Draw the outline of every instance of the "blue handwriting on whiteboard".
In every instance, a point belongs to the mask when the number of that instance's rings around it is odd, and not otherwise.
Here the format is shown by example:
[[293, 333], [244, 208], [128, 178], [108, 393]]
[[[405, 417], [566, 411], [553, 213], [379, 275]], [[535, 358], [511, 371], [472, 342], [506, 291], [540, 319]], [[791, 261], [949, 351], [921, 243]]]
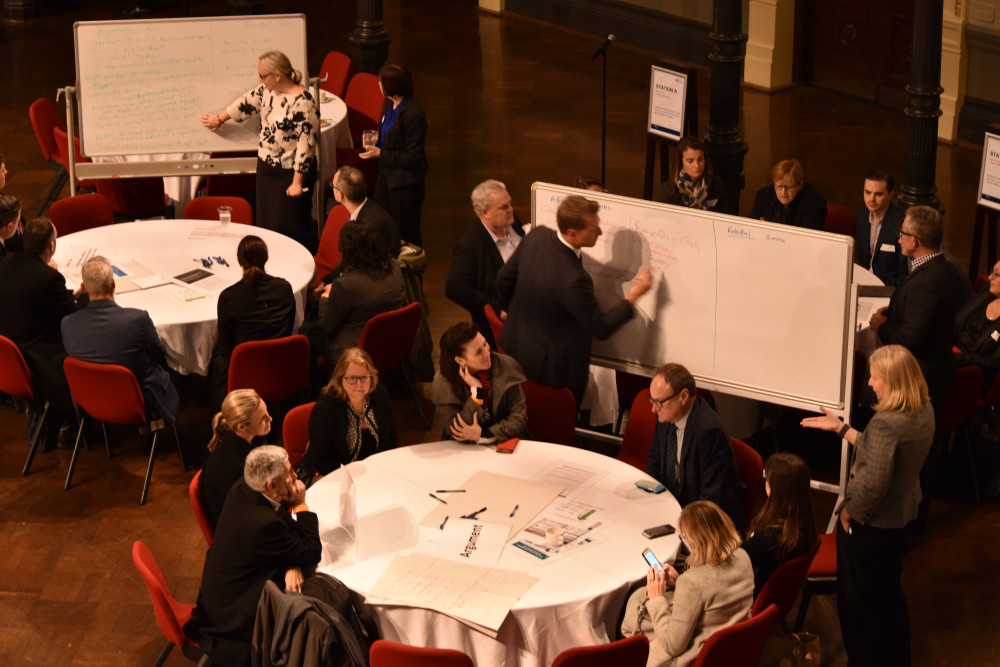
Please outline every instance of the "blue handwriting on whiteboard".
[[748, 229], [731, 226], [727, 226], [727, 235], [731, 237], [751, 239], [752, 235]]

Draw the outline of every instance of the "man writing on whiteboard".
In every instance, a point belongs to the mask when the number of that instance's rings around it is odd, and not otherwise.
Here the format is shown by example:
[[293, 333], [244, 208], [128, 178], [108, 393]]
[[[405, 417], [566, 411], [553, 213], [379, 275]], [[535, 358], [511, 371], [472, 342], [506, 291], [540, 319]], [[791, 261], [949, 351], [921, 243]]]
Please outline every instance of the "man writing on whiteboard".
[[596, 298], [593, 281], [582, 265], [582, 248], [593, 247], [601, 235], [598, 202], [572, 194], [561, 202], [556, 215], [558, 232], [542, 226], [525, 236], [510, 259], [498, 273], [496, 286], [500, 307], [509, 313], [498, 344], [510, 355], [517, 359], [529, 379], [550, 386], [571, 388], [579, 406], [587, 384], [592, 338], [606, 339], [634, 316], [634, 303], [652, 285], [649, 269], [639, 271], [628, 294], [608, 309], [603, 309]]

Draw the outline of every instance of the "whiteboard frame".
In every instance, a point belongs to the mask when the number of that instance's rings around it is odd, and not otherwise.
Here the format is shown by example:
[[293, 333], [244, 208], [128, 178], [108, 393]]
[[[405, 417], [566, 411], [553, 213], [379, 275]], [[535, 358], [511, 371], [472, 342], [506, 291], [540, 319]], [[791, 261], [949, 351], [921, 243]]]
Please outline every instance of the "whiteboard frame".
[[[992, 196], [984, 194], [984, 188], [987, 176], [989, 174], [995, 177], [1000, 183], [1000, 136], [986, 132], [984, 140], [979, 184], [977, 204], [995, 210], [1000, 211], [1000, 196]], [[998, 156], [996, 159], [997, 163], [997, 167], [990, 167], [989, 162], [989, 158], [991, 150]]]

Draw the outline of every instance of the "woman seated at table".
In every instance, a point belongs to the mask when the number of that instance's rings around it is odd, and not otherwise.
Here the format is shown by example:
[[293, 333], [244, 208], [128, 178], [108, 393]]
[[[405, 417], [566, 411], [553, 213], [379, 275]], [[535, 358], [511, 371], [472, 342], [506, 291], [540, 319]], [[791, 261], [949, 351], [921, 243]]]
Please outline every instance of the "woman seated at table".
[[212, 423], [213, 436], [208, 445], [210, 454], [202, 468], [199, 487], [214, 526], [222, 510], [226, 495], [234, 483], [243, 477], [245, 460], [251, 449], [264, 443], [262, 438], [271, 431], [271, 420], [266, 404], [254, 389], [238, 389], [229, 393], [222, 402], [221, 409], [214, 417]]
[[521, 388], [525, 376], [518, 362], [509, 356], [491, 351], [485, 338], [470, 321], [451, 326], [440, 338], [440, 372], [434, 377], [432, 393], [434, 402], [444, 415], [444, 429], [443, 438], [475, 443], [483, 438], [502, 441], [523, 434], [527, 423], [527, 412], [525, 398]]
[[809, 552], [818, 547], [818, 537], [813, 515], [810, 492], [810, 470], [802, 459], [792, 453], [778, 453], [769, 457], [765, 465], [765, 489], [767, 496], [765, 503], [752, 519], [748, 538], [744, 546], [749, 555], [754, 572], [756, 596], [774, 571], [785, 562]]
[[264, 268], [268, 258], [268, 250], [264, 241], [258, 236], [248, 235], [241, 240], [237, 249], [237, 261], [244, 272], [241, 280], [221, 292], [217, 304], [218, 324], [218, 339], [213, 353], [212, 364], [213, 402], [221, 401], [228, 387], [228, 373], [230, 358], [235, 347], [242, 342], [273, 339], [291, 335], [294, 325], [296, 307], [291, 285], [284, 279], [267, 274]]
[[763, 187], [757, 192], [750, 218], [816, 230], [824, 230], [827, 211], [826, 201], [816, 188], [805, 182], [803, 168], [797, 160], [791, 159], [778, 162], [771, 170], [772, 185]]
[[691, 552], [686, 561], [686, 570], [680, 574], [667, 563], [659, 573], [653, 566], [647, 571], [647, 587], [636, 590], [628, 600], [622, 627], [622, 635], [645, 634], [651, 643], [647, 667], [669, 666], [684, 667], [692, 665], [706, 639], [716, 631], [749, 618], [753, 592], [753, 574], [749, 556], [740, 547], [741, 539], [730, 518], [712, 501], [695, 501], [684, 508], [678, 520], [678, 535]]
[[660, 202], [704, 210], [723, 211], [726, 204], [726, 191], [723, 182], [714, 176], [704, 145], [697, 137], [682, 137], [673, 154], [670, 169], [670, 178], [662, 183], [658, 198]]
[[956, 366], [979, 366], [983, 371], [983, 394], [990, 388], [1000, 368], [1000, 263], [996, 263], [989, 277], [989, 282], [961, 309], [956, 317], [954, 336], [954, 344], [959, 351], [955, 353]]
[[331, 381], [323, 388], [310, 416], [309, 425], [310, 444], [298, 467], [300, 479], [309, 480], [318, 475], [325, 475], [345, 464], [364, 459], [377, 452], [395, 448], [398, 442], [391, 401], [387, 390], [378, 381], [378, 374], [367, 352], [357, 347], [345, 350], [337, 362]]
[[365, 325], [373, 316], [399, 308], [403, 305], [403, 278], [398, 262], [389, 255], [377, 234], [369, 225], [345, 224], [340, 232], [339, 245], [342, 255], [340, 275], [327, 287], [320, 301], [319, 308], [324, 354], [328, 360], [338, 359], [344, 350], [355, 346]]

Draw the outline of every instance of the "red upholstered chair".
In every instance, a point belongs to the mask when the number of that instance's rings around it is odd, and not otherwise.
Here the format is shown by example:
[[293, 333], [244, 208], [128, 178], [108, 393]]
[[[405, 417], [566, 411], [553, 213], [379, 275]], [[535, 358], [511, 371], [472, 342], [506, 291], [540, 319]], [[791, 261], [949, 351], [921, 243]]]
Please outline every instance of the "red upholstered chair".
[[794, 632], [799, 632], [803, 625], [810, 600], [814, 593], [836, 593], [837, 570], [836, 533], [829, 533], [820, 535], [820, 545], [810, 564], [802, 585], [802, 599], [800, 603], [794, 627]]
[[249, 225], [254, 225], [253, 209], [244, 198], [232, 196], [203, 196], [192, 199], [186, 206], [184, 212], [184, 218], [198, 220], [219, 220], [218, 208], [223, 205], [232, 207], [231, 222]]
[[29, 106], [29, 116], [35, 135], [44, 158], [50, 167], [55, 171], [55, 175], [48, 191], [37, 211], [35, 217], [41, 216], [49, 203], [57, 198], [68, 180], [68, 174], [65, 168], [58, 158], [59, 152], [54, 135], [54, 129], [58, 127], [65, 131], [64, 124], [54, 104], [48, 98], [39, 98]]
[[55, 226], [60, 237], [79, 231], [114, 224], [114, 216], [109, 202], [103, 195], [92, 193], [59, 199], [51, 204], [50, 217]]
[[778, 619], [778, 611], [776, 606], [772, 605], [760, 613], [748, 619], [717, 631], [710, 636], [702, 647], [692, 667], [758, 667], [764, 647]]
[[[953, 391], [941, 402], [940, 409], [935, 411], [936, 435], [947, 437], [952, 441], [958, 429], [972, 419], [981, 401], [980, 395], [982, 390], [983, 380], [982, 368], [974, 366], [957, 368]], [[974, 495], [978, 503], [981, 499], [976, 469], [971, 443], [967, 448]], [[954, 443], [950, 442], [949, 447]]]
[[165, 215], [168, 201], [164, 189], [162, 178], [133, 178], [127, 179], [114, 178], [96, 180], [96, 191], [107, 198], [115, 215], [117, 220], [128, 221], [161, 217]]
[[326, 77], [326, 81], [320, 83], [320, 88], [342, 99], [345, 98], [352, 61], [350, 57], [340, 51], [330, 51], [325, 57], [318, 76], [321, 80]]
[[460, 651], [451, 649], [416, 647], [381, 639], [374, 642], [370, 648], [369, 657], [371, 667], [475, 667], [472, 659], [466, 654]]
[[178, 602], [170, 594], [163, 575], [150, 551], [142, 541], [136, 541], [133, 545], [133, 561], [146, 586], [153, 604], [154, 611], [159, 628], [168, 641], [154, 663], [155, 667], [163, 665], [175, 645], [181, 648], [186, 657], [196, 662], [202, 660], [204, 655], [195, 640], [184, 633], [183, 627], [192, 618], [196, 605]]
[[649, 651], [649, 643], [647, 638], [644, 634], [639, 634], [603, 645], [570, 648], [561, 652], [552, 663], [552, 667], [604, 667], [611, 665], [618, 667], [645, 667]]
[[305, 453], [309, 444], [309, 421], [315, 402], [311, 402], [296, 407], [289, 411], [285, 417], [282, 428], [282, 437], [283, 445], [289, 457], [289, 461], [294, 469]]
[[[204, 183], [204, 191], [206, 196], [226, 196], [241, 197], [254, 193], [256, 189], [256, 174], [252, 173], [216, 175], [206, 176]], [[228, 152], [222, 153], [214, 152], [210, 154], [210, 158], [231, 157], [257, 157], [257, 151], [241, 151], [239, 152]]]
[[783, 624], [783, 620], [789, 612], [804, 581], [816, 551], [811, 552], [790, 560], [784, 563], [773, 572], [759, 593], [751, 609], [751, 615], [757, 615], [772, 604], [777, 608], [779, 621]]
[[577, 406], [572, 391], [566, 387], [556, 388], [526, 379], [521, 385], [526, 400], [527, 414], [527, 428], [534, 440], [572, 446], [575, 440], [575, 432], [577, 413]]
[[[61, 123], [52, 129], [53, 136], [56, 147], [55, 158], [62, 166], [66, 170], [68, 179], [70, 154], [69, 149], [69, 139], [68, 134]], [[74, 158], [76, 163], [85, 163], [93, 161], [90, 158], [84, 157], [81, 151], [80, 139], [77, 135], [74, 139]], [[95, 189], [97, 181], [85, 180], [77, 179], [77, 187], [87, 189]]]
[[652, 411], [649, 402], [650, 391], [648, 387], [637, 393], [632, 402], [622, 443], [616, 458], [640, 470], [645, 471], [654, 435], [656, 422], [656, 416]]
[[309, 362], [309, 342], [304, 335], [298, 334], [276, 339], [244, 342], [236, 346], [231, 357], [228, 378], [228, 392], [238, 389], [254, 389], [265, 402], [272, 402], [287, 398], [300, 391], [305, 391], [308, 386]]
[[[34, 399], [35, 390], [29, 369], [18, 347], [8, 337], [0, 336], [0, 392], [15, 398]], [[42, 427], [49, 410], [49, 404], [46, 400], [41, 418], [31, 440], [28, 456], [22, 471], [22, 476], [26, 476], [29, 472], [32, 461], [35, 454]]]
[[[66, 490], [70, 487], [87, 416], [100, 421], [103, 429], [105, 423], [145, 425], [149, 422], [142, 393], [134, 374], [126, 367], [113, 364], [101, 364], [84, 361], [68, 356], [64, 361], [64, 370], [80, 419], [74, 448], [65, 484]], [[153, 436], [148, 464], [139, 504], [144, 504], [147, 498], [156, 452], [158, 430], [152, 430]], [[171, 424], [183, 468], [187, 470], [175, 424]], [[112, 454], [105, 428], [104, 435], [109, 458]]]
[[497, 351], [503, 354], [503, 350], [500, 348], [499, 341], [500, 335], [503, 329], [504, 323], [490, 304], [484, 304], [484, 313], [490, 326], [495, 341], [497, 341]]
[[382, 112], [386, 99], [380, 89], [378, 77], [374, 74], [359, 72], [352, 77], [343, 98], [348, 109], [348, 121], [355, 147], [360, 146], [362, 140], [363, 132], [369, 130], [379, 130]]
[[824, 231], [848, 236], [853, 238], [855, 234], [856, 220], [855, 213], [844, 207], [837, 205], [827, 203], [827, 214], [824, 226]]
[[214, 526], [210, 514], [200, 490], [200, 476], [202, 471], [200, 469], [192, 479], [189, 485], [189, 498], [197, 521], [205, 537], [208, 546], [211, 546], [214, 538]]
[[350, 219], [350, 213], [345, 206], [339, 204], [332, 208], [325, 221], [317, 252], [314, 258], [316, 265], [316, 284], [318, 285], [322, 278], [339, 265], [342, 255], [339, 248], [339, 235], [342, 228]]
[[358, 340], [358, 346], [368, 352], [377, 371], [382, 374], [399, 369], [409, 390], [425, 429], [430, 429], [430, 423], [420, 404], [418, 396], [403, 363], [410, 355], [421, 322], [422, 306], [418, 300], [399, 309], [376, 315], [367, 322]]
[[623, 371], [616, 370], [616, 388], [618, 396], [618, 414], [614, 428], [614, 434], [620, 433], [621, 425], [625, 412], [630, 410], [636, 396], [641, 392], [649, 388], [650, 382], [650, 378]]
[[747, 526], [752, 518], [763, 482], [763, 461], [758, 452], [738, 439], [730, 438], [737, 467], [742, 480], [747, 488]]

